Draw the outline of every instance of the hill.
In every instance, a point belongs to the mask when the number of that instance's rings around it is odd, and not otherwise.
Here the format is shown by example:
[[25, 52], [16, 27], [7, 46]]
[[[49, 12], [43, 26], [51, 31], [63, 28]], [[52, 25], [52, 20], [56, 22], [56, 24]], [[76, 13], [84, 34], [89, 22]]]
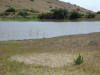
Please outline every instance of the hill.
[[71, 3], [67, 3], [57, 0], [0, 0], [0, 12], [2, 12], [6, 10], [10, 7], [13, 7], [17, 9], [30, 9], [28, 10], [32, 9], [40, 12], [47, 12], [51, 10], [51, 9], [58, 8], [64, 8], [70, 10], [68, 11], [77, 10], [81, 12], [84, 12], [89, 11], [81, 7], [75, 5], [69, 4]]

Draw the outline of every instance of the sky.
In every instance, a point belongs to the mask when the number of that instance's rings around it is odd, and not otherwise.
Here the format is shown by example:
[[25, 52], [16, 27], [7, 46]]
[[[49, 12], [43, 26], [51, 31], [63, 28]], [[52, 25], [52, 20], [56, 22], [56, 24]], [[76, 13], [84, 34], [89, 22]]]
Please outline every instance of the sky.
[[62, 1], [69, 2], [69, 3], [78, 5], [79, 6], [80, 6], [93, 11], [100, 11], [100, 0], [59, 0]]

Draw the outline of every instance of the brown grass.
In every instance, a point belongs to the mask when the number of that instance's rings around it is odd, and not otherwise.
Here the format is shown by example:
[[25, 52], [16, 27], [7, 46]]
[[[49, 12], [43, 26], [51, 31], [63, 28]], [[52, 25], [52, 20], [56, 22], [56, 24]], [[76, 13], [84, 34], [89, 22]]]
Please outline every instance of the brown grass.
[[[41, 39], [30, 40], [16, 41], [6, 41], [0, 42], [0, 75], [36, 75], [99, 75], [100, 73], [100, 33], [92, 33], [90, 34], [77, 35], [69, 36], [65, 36], [52, 38], [46, 39], [47, 38]], [[84, 58], [84, 63], [80, 65], [74, 65], [73, 58], [74, 58], [79, 55], [80, 53]], [[69, 64], [71, 65], [66, 65]], [[14, 61], [11, 61], [12, 60]]]
[[64, 54], [63, 52], [63, 54], [59, 53], [55, 54], [55, 53], [50, 54], [52, 53], [37, 53], [33, 54], [21, 55], [12, 56], [9, 60], [13, 61], [24, 62], [26, 64], [40, 65], [44, 66], [55, 67], [62, 67], [66, 65], [69, 65], [73, 63], [74, 55], [70, 54], [72, 55], [68, 54]]
[[2, 12], [9, 8], [9, 7], [13, 7], [19, 9], [33, 9], [40, 12], [46, 12], [52, 9], [57, 8], [65, 8], [69, 10], [78, 9], [79, 12], [79, 10], [82, 11], [88, 11], [78, 6], [63, 2], [56, 0], [33, 0], [35, 1], [27, 0], [0, 0], [0, 12]]

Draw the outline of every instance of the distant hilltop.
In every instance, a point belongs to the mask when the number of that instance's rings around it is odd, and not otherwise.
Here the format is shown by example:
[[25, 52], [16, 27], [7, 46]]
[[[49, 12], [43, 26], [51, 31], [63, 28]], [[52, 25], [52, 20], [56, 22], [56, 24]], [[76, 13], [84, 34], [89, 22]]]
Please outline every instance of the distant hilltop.
[[87, 10], [79, 6], [70, 4], [70, 3], [63, 2], [58, 0], [0, 0], [0, 12], [4, 12], [6, 10], [10, 7], [13, 7], [17, 9], [30, 9], [28, 10], [32, 9], [35, 10], [39, 12], [47, 12], [51, 10], [51, 9], [58, 8], [64, 8], [68, 10], [69, 11], [76, 10], [82, 12], [87, 12], [90, 10]]

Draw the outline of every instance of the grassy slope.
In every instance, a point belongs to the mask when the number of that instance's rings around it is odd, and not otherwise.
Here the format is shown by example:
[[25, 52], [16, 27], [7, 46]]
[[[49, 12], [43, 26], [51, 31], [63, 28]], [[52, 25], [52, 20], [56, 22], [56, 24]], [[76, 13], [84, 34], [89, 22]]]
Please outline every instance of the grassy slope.
[[17, 9], [30, 9], [28, 10], [33, 9], [40, 12], [46, 12], [52, 9], [57, 8], [65, 8], [69, 10], [78, 9], [80, 11], [87, 11], [87, 10], [78, 6], [74, 5], [73, 5], [69, 3], [62, 2], [58, 0], [33, 0], [35, 1], [29, 0], [0, 0], [0, 12], [2, 12], [9, 8], [9, 7], [13, 7]]
[[[0, 75], [64, 75], [62, 74], [71, 75], [99, 75], [100, 73], [100, 33], [91, 33], [93, 34], [80, 35], [66, 36], [53, 38], [47, 39], [28, 40], [18, 41], [1, 41], [0, 44]], [[84, 57], [85, 61], [84, 63], [78, 66], [71, 64], [73, 65], [68, 66], [51, 68], [51, 67], [35, 65], [27, 65], [22, 62], [23, 63], [15, 62], [16, 61], [10, 62], [12, 61], [7, 60], [8, 58], [14, 55], [18, 55], [29, 54], [31, 55], [33, 53], [52, 53], [59, 53], [64, 54], [62, 53], [70, 54], [74, 54], [78, 55], [79, 53]], [[82, 73], [84, 74], [81, 74]]]

